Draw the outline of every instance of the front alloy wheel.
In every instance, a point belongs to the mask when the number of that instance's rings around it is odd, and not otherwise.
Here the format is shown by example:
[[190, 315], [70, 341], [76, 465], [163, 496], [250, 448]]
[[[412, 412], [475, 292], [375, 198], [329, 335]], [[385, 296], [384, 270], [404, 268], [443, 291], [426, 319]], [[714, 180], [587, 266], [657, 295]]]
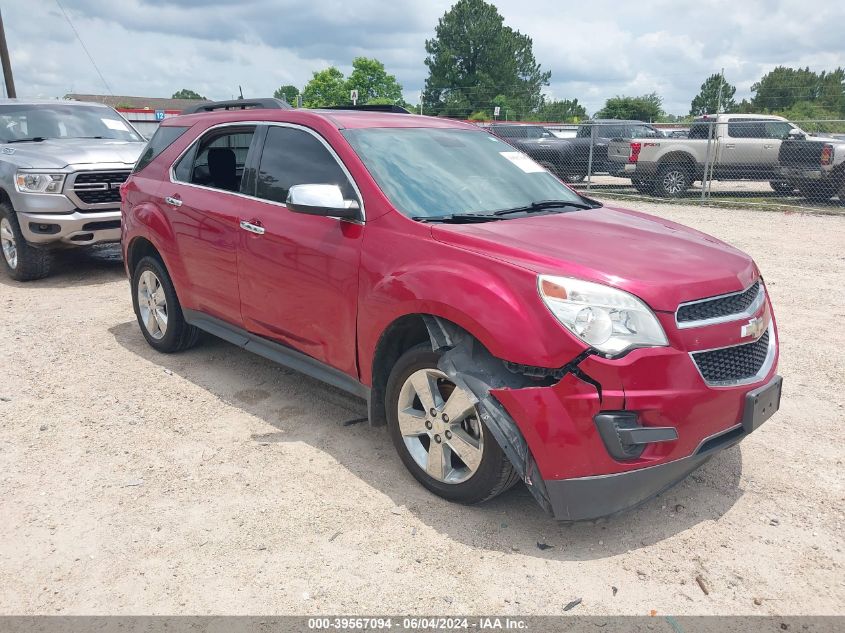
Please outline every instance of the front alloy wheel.
[[11, 225], [7, 217], [3, 217], [0, 221], [0, 248], [2, 248], [3, 255], [8, 266], [13, 270], [17, 268], [18, 256], [16, 241]]
[[450, 484], [461, 483], [474, 475], [480, 465], [484, 443], [484, 433], [473, 401], [467, 392], [456, 387], [440, 369], [420, 369], [407, 378], [400, 391], [397, 414], [400, 429], [406, 448], [418, 466], [436, 481]]
[[431, 350], [430, 344], [423, 343], [405, 352], [394, 365], [387, 384], [385, 403], [391, 437], [403, 463], [413, 476], [427, 489], [448, 500], [469, 504], [487, 500], [510, 488], [519, 480], [518, 474], [481, 418], [473, 396], [453, 382], [438, 366], [440, 354]]

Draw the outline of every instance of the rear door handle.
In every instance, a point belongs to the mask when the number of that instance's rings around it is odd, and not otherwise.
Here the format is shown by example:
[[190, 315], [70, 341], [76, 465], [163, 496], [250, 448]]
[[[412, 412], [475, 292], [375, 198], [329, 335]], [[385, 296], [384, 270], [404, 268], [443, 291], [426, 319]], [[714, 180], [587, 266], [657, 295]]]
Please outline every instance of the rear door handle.
[[241, 229], [245, 230], [258, 235], [262, 235], [266, 232], [264, 228], [256, 224], [249, 222], [241, 220], [239, 223]]
[[723, 146], [727, 149], [733, 149], [735, 148], [735, 144], [731, 144], [726, 144]]
[[177, 198], [170, 196], [168, 196], [164, 198], [165, 203], [171, 206], [175, 207], [179, 207], [183, 204], [181, 200]]

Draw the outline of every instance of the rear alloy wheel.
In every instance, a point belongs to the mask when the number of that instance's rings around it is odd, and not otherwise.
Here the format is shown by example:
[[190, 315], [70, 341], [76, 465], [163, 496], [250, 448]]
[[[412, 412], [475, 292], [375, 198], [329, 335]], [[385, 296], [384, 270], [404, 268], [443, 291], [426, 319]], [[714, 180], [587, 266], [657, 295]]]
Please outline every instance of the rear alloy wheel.
[[167, 353], [181, 351], [193, 346], [198, 340], [199, 330], [185, 321], [173, 284], [165, 268], [157, 258], [148, 256], [143, 258], [134, 269], [131, 282], [133, 305], [141, 331], [148, 343], [156, 350]]
[[437, 366], [440, 355], [424, 345], [410, 349], [397, 361], [388, 383], [386, 401], [389, 427], [394, 444], [404, 464], [415, 478], [432, 492], [446, 499], [463, 503], [477, 503], [496, 496], [518, 481], [518, 476], [496, 441], [482, 421], [471, 394], [456, 385]]
[[663, 197], [676, 198], [682, 196], [688, 189], [691, 183], [688, 171], [683, 165], [675, 164], [668, 164], [662, 166], [658, 172], [656, 187], [656, 192]]

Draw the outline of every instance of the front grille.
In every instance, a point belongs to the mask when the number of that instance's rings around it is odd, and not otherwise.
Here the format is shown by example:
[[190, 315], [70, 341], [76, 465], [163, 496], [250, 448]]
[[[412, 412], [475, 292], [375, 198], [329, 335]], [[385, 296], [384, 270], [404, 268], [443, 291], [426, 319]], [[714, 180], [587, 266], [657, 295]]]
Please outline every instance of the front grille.
[[678, 309], [676, 318], [678, 323], [686, 323], [696, 321], [701, 321], [734, 315], [743, 313], [755, 300], [760, 289], [760, 284], [759, 280], [744, 291], [733, 294], [681, 305]]
[[692, 353], [692, 357], [705, 381], [711, 384], [735, 383], [756, 377], [763, 367], [768, 355], [770, 334], [767, 330], [757, 341], [726, 348], [702, 352]]
[[102, 171], [82, 172], [77, 174], [73, 183], [73, 192], [83, 204], [120, 203], [119, 185], [123, 183], [130, 174], [130, 170], [120, 170], [118, 171]]

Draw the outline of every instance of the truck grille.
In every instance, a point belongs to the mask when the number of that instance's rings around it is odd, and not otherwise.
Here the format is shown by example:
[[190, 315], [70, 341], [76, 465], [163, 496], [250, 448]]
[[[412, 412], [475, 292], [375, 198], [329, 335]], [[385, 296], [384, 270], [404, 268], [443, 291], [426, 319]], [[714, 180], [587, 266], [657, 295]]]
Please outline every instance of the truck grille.
[[821, 163], [821, 156], [824, 142], [803, 140], [787, 140], [782, 142], [779, 152], [778, 161], [780, 165], [796, 167], [809, 167], [818, 168]]
[[770, 332], [766, 331], [757, 341], [726, 348], [701, 352], [695, 352], [691, 355], [702, 376], [709, 385], [724, 385], [733, 384], [755, 378], [761, 371], [768, 358]]
[[101, 171], [81, 172], [76, 175], [72, 188], [73, 194], [83, 203], [87, 205], [110, 203], [120, 203], [119, 185], [123, 183], [129, 176], [131, 170], [118, 170], [116, 171]]
[[677, 309], [676, 319], [679, 324], [721, 318], [744, 313], [755, 301], [760, 291], [760, 281], [758, 280], [745, 290], [740, 292], [690, 303], [683, 304]]

